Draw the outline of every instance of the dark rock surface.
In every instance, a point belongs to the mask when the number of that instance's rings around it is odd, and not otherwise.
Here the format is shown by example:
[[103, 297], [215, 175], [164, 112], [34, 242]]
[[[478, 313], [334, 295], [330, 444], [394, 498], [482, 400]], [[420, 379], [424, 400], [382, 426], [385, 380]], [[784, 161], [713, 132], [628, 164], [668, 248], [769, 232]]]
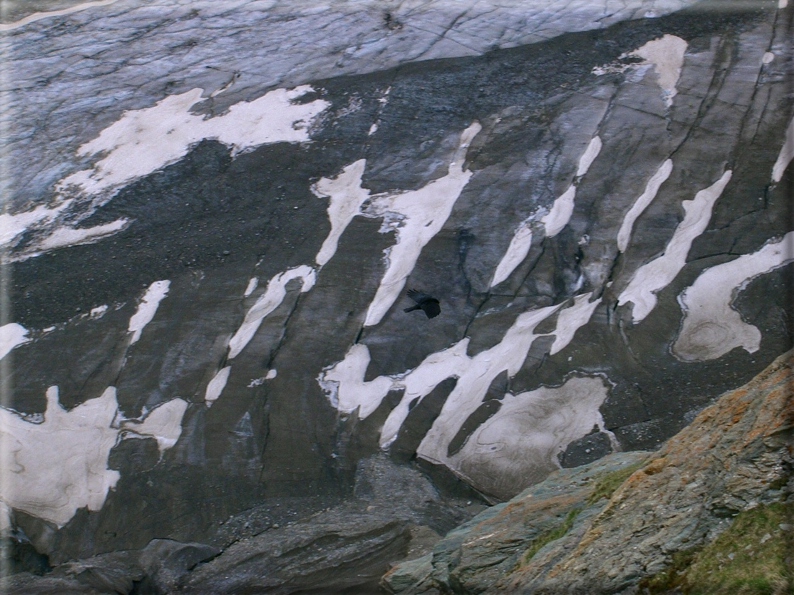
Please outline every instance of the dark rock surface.
[[[538, 5], [535, 11], [470, 5], [451, 15], [448, 4], [363, 3], [357, 10], [281, 3], [188, 6], [120, 0], [91, 7], [65, 2], [9, 7], [0, 36], [9, 76], [1, 91], [9, 109], [7, 209], [0, 217], [3, 307], [0, 313], [2, 449], [11, 480], [2, 482], [0, 521], [56, 569], [46, 577], [20, 576], [17, 581], [58, 581], [68, 590], [85, 574], [116, 588], [145, 583], [166, 591], [201, 574], [221, 589], [267, 580], [273, 589], [308, 589], [335, 574], [346, 589], [360, 573], [369, 581], [412, 547], [416, 531], [443, 533], [473, 512], [459, 501], [505, 501], [555, 471], [660, 447], [719, 395], [746, 382], [791, 346], [791, 143], [792, 8], [763, 0], [747, 4], [626, 2]], [[200, 546], [162, 555], [174, 564], [156, 572], [138, 558], [127, 566], [102, 557], [176, 542]], [[443, 310], [434, 319], [404, 314], [408, 286], [438, 296]], [[391, 474], [416, 478], [398, 490], [387, 477], [368, 494], [367, 468], [383, 457]], [[295, 557], [272, 553], [279, 540], [296, 553], [317, 552], [311, 582]], [[223, 550], [215, 560], [184, 576], [203, 546]], [[245, 564], [250, 555], [273, 571], [262, 579]], [[21, 22], [43, 6], [72, 11]], [[66, 563], [89, 564], [82, 575], [59, 574]], [[373, 553], [361, 567], [356, 547]]]

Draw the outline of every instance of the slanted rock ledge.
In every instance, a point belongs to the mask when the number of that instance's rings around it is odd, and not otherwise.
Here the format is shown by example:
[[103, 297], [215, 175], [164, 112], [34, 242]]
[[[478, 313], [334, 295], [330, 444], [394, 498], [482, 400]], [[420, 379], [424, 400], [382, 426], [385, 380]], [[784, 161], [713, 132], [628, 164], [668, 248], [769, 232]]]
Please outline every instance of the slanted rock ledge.
[[[768, 520], [770, 509], [785, 517], [792, 515], [792, 438], [794, 402], [791, 398], [793, 352], [782, 355], [747, 385], [724, 394], [655, 453], [617, 453], [576, 469], [563, 469], [505, 503], [488, 509], [446, 536], [424, 559], [405, 562], [393, 568], [381, 582], [394, 593], [616, 593], [665, 592], [669, 586], [700, 592], [736, 592], [753, 579], [770, 586], [769, 592], [790, 593], [791, 561], [785, 557], [787, 534], [790, 538], [790, 520], [774, 524], [758, 541], [741, 543], [741, 552], [758, 560], [779, 557], [770, 564], [755, 565], [757, 575], [743, 578], [734, 572], [727, 584], [727, 569], [740, 560], [731, 553], [710, 573], [688, 571], [715, 555], [717, 538], [732, 529], [737, 516], [755, 515]], [[782, 568], [781, 576], [760, 576], [771, 568]]]

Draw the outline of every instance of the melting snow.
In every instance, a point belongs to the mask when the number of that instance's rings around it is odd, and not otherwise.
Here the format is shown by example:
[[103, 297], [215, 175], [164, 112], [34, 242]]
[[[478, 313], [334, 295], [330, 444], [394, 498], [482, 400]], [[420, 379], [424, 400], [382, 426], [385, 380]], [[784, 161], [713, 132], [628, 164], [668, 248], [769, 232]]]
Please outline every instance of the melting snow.
[[255, 277], [250, 279], [246, 288], [244, 292], [244, 297], [249, 297], [258, 286], [258, 279]]
[[692, 243], [706, 228], [709, 222], [714, 204], [723, 191], [731, 177], [731, 171], [727, 170], [712, 186], [698, 192], [693, 200], [681, 203], [686, 213], [684, 219], [677, 227], [662, 256], [640, 267], [635, 273], [629, 284], [620, 295], [618, 303], [622, 305], [632, 301], [634, 305], [632, 316], [635, 323], [644, 319], [653, 309], [657, 303], [656, 293], [667, 286], [678, 274], [685, 264], [687, 255]]
[[29, 331], [17, 323], [10, 323], [0, 327], [0, 361], [11, 351], [16, 347], [31, 340], [27, 337]]
[[514, 233], [513, 237], [504, 255], [496, 268], [490, 287], [494, 287], [508, 278], [519, 264], [525, 259], [531, 247], [532, 237], [532, 232], [530, 226], [531, 218], [521, 223]]
[[151, 322], [159, 306], [160, 301], [165, 298], [168, 293], [170, 285], [170, 280], [161, 280], [151, 284], [144, 295], [135, 314], [131, 318], [129, 324], [128, 331], [134, 333], [129, 345], [136, 343], [140, 338], [143, 328]]
[[556, 328], [554, 332], [555, 340], [550, 350], [550, 355], [553, 355], [565, 348], [572, 340], [577, 330], [588, 323], [595, 309], [600, 304], [602, 297], [592, 302], [588, 301], [592, 297], [592, 292], [576, 296], [573, 305], [561, 311], [558, 317]]
[[208, 384], [205, 393], [205, 402], [207, 407], [211, 407], [214, 402], [219, 398], [228, 380], [231, 368], [229, 365], [220, 370], [216, 374]]
[[658, 84], [662, 91], [662, 95], [666, 106], [670, 107], [677, 92], [676, 86], [682, 69], [684, 57], [688, 44], [682, 38], [667, 34], [660, 38], [649, 42], [627, 55], [641, 57], [653, 65], [658, 77]]
[[667, 180], [672, 171], [673, 165], [672, 160], [667, 159], [660, 167], [647, 183], [644, 191], [636, 200], [629, 211], [625, 215], [620, 229], [617, 236], [617, 245], [620, 252], [624, 252], [628, 246], [633, 228], [636, 221], [653, 200], [663, 182]]
[[15, 412], [0, 407], [0, 454], [2, 458], [3, 480], [0, 484], [2, 499], [7, 505], [62, 527], [73, 517], [77, 509], [85, 507], [92, 511], [101, 510], [109, 489], [114, 488], [120, 476], [118, 472], [107, 467], [110, 451], [121, 437], [149, 435], [156, 438], [161, 450], [171, 447], [181, 433], [181, 419], [187, 404], [178, 399], [158, 407], [140, 424], [127, 420], [117, 427], [114, 423], [119, 414], [115, 387], [108, 387], [100, 397], [88, 400], [67, 412], [59, 403], [58, 388], [54, 386], [47, 389], [47, 405], [43, 421], [36, 423]]
[[685, 314], [681, 329], [672, 349], [673, 354], [679, 359], [685, 361], [705, 361], [719, 358], [736, 347], [741, 347], [751, 354], [760, 348], [761, 334], [758, 328], [743, 321], [739, 312], [731, 306], [736, 297], [751, 280], [774, 269], [794, 261], [794, 232], [789, 232], [782, 240], [768, 244], [754, 253], [744, 255], [732, 261], [706, 269], [691, 286], [678, 297]]
[[785, 171], [794, 157], [794, 119], [793, 117], [786, 131], [785, 141], [781, 149], [777, 159], [773, 167], [772, 176], [772, 181], [776, 183], [780, 182]]
[[192, 145], [204, 139], [214, 139], [231, 147], [233, 154], [264, 144], [279, 142], [303, 142], [309, 140], [308, 129], [313, 119], [328, 107], [329, 103], [319, 99], [304, 103], [293, 103], [313, 90], [309, 85], [303, 85], [291, 90], [277, 89], [251, 102], [242, 102], [232, 105], [226, 114], [210, 118], [189, 112], [192, 107], [203, 100], [203, 90], [197, 88], [182, 94], [167, 97], [150, 108], [126, 111], [119, 120], [101, 132], [98, 137], [82, 145], [77, 151], [80, 156], [102, 154], [102, 158], [90, 169], [77, 172], [63, 179], [58, 185], [60, 192], [67, 192], [72, 187], [85, 194], [95, 194], [114, 191], [138, 178], [149, 174], [184, 157]]
[[230, 340], [228, 359], [233, 359], [242, 351], [257, 331], [263, 319], [280, 305], [286, 295], [285, 285], [293, 279], [300, 279], [302, 284], [301, 292], [309, 291], [315, 283], [316, 273], [311, 267], [304, 265], [278, 274], [269, 281], [266, 291], [248, 311], [241, 326]]

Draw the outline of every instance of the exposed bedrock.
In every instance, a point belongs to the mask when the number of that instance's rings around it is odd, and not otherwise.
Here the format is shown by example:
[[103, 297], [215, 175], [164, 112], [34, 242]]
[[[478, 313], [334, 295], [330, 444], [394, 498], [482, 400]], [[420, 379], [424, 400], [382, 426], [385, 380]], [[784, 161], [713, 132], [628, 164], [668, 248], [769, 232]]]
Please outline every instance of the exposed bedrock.
[[[599, 14], [553, 2], [517, 17], [514, 5], [456, 12], [446, 3], [348, 8], [297, 9], [281, 3], [139, 5], [120, 0], [89, 5], [36, 3], [62, 12], [5, 22], [0, 32], [7, 69], [1, 88], [8, 113], [7, 209], [0, 215], [5, 300], [0, 329], [3, 530], [52, 566], [122, 551], [140, 552], [156, 539], [213, 546], [224, 552], [206, 567], [238, 575], [240, 590], [252, 579], [236, 557], [256, 556], [272, 568], [278, 588], [314, 588], [292, 578], [304, 572], [285, 558], [268, 558], [272, 540], [293, 539], [296, 551], [327, 541], [352, 576], [358, 573], [354, 544], [371, 547], [373, 564], [360, 572], [371, 577], [408, 551], [415, 526], [442, 533], [474, 512], [459, 502], [502, 502], [564, 468], [596, 463], [612, 452], [657, 449], [721, 394], [745, 383], [791, 346], [792, 176], [794, 137], [791, 102], [792, 8], [779, 1], [740, 4], [603, 2]], [[391, 511], [367, 513], [358, 484], [367, 465], [388, 460], [395, 470], [423, 477], [391, 493]], [[278, 507], [284, 519], [250, 524], [244, 544], [218, 538], [220, 523]], [[410, 287], [439, 298], [442, 314], [404, 313]], [[411, 509], [426, 488], [434, 505]], [[301, 531], [269, 528], [297, 522]]]
[[491, 507], [448, 534], [429, 553], [392, 568], [382, 581], [390, 592], [407, 594], [454, 593], [662, 593], [785, 592], [791, 588], [792, 447], [792, 351], [782, 356], [748, 384], [723, 396], [657, 452], [614, 453], [588, 465], [557, 471], [504, 504]]

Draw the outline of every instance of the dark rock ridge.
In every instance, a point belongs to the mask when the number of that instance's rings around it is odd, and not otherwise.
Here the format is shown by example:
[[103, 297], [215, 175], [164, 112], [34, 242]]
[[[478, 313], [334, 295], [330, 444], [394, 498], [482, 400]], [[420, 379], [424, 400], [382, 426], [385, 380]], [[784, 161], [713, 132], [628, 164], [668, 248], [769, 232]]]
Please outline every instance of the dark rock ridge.
[[[9, 126], [10, 197], [0, 222], [3, 251], [0, 369], [2, 373], [0, 523], [22, 571], [50, 572], [44, 580], [73, 581], [64, 563], [122, 566], [123, 584], [194, 584], [179, 571], [146, 569], [140, 555], [155, 543], [203, 544], [223, 552], [195, 573], [225, 589], [260, 581], [242, 560], [251, 556], [273, 570], [259, 589], [309, 589], [336, 573], [345, 589], [359, 573], [368, 581], [411, 548], [416, 531], [443, 533], [474, 512], [462, 502], [503, 502], [561, 469], [598, 463], [610, 453], [657, 449], [723, 392], [743, 385], [791, 346], [792, 170], [791, 47], [793, 9], [782, 2], [668, 4], [624, 3], [602, 21], [554, 2], [517, 20], [512, 7], [486, 14], [472, 7], [484, 31], [521, 29], [456, 50], [469, 21], [462, 13], [428, 38], [403, 4], [388, 19], [370, 3], [362, 13], [261, 4], [174, 6], [120, 1], [101, 5], [53, 4], [76, 12], [6, 25], [0, 33], [13, 88], [1, 89], [15, 115]], [[366, 510], [359, 483], [369, 465], [386, 460], [416, 480], [389, 494], [389, 511]], [[439, 298], [442, 313], [433, 319], [405, 314], [409, 286]], [[275, 540], [318, 555], [312, 580], [294, 559], [273, 553]], [[284, 57], [269, 45], [286, 39], [321, 56], [316, 63]], [[324, 39], [323, 51], [295, 34], [310, 25], [309, 39]], [[136, 551], [123, 565], [103, 556]], [[334, 42], [333, 33], [344, 24], [352, 38]]]
[[[447, 535], [425, 556], [397, 565], [384, 578], [384, 584], [394, 593], [627, 593], [668, 591], [659, 587], [682, 588], [688, 593], [766, 592], [787, 593], [792, 587], [791, 518], [794, 508], [792, 475], [794, 418], [794, 402], [791, 398], [793, 353], [783, 355], [748, 384], [721, 397], [655, 453], [615, 453], [589, 465], [559, 471], [507, 502], [490, 508]], [[720, 537], [750, 515], [764, 516], [770, 508], [783, 510], [782, 518], [751, 539], [741, 533], [736, 548], [755, 564], [746, 575], [732, 576], [730, 567], [737, 554], [728, 550], [711, 574], [693, 572], [713, 554]]]

